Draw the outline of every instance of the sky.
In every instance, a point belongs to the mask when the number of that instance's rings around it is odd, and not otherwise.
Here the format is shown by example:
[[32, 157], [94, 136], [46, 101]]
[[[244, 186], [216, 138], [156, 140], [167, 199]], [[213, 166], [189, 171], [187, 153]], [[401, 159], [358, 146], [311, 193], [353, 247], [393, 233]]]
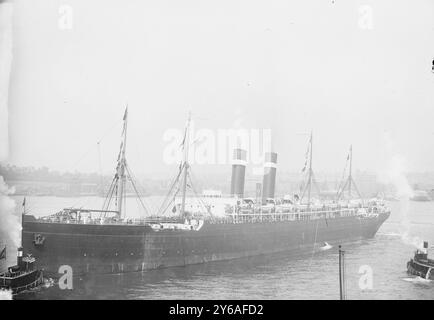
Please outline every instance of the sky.
[[[216, 135], [218, 130], [239, 129], [258, 130], [271, 129], [272, 149], [278, 153], [279, 170], [300, 172], [304, 163], [309, 131], [313, 132], [315, 170], [341, 172], [351, 143], [353, 148], [355, 170], [381, 171], [390, 164], [390, 159], [399, 157], [407, 171], [434, 171], [434, 74], [431, 69], [434, 58], [434, 2], [430, 0], [410, 1], [327, 1], [189, 0], [113, 1], [109, 0], [37, 1], [14, 0], [12, 56], [7, 106], [9, 147], [4, 162], [21, 166], [45, 166], [59, 171], [111, 172], [115, 166], [122, 127], [122, 117], [127, 103], [129, 112], [127, 157], [131, 167], [139, 174], [163, 173], [174, 167], [165, 161], [164, 152], [169, 143], [163, 139], [168, 130], [182, 130], [190, 110], [196, 129], [207, 129]], [[218, 170], [230, 168], [229, 164], [202, 166], [204, 170]]]

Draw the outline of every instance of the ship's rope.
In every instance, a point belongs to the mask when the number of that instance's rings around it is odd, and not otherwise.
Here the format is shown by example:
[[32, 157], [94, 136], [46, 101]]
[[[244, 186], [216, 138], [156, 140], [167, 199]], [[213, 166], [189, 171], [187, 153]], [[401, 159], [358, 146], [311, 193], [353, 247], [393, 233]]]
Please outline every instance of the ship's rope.
[[[320, 196], [320, 189], [316, 180], [313, 170], [311, 170], [310, 175], [311, 175], [311, 179], [307, 183], [305, 186], [300, 199], [300, 204], [303, 199], [305, 195], [308, 188], [312, 188], [312, 184], [313, 185], [316, 191], [318, 196]], [[310, 173], [307, 173], [307, 177], [309, 174]], [[309, 180], [308, 178], [307, 180]], [[311, 200], [312, 202], [312, 199]]]
[[[347, 170], [349, 159], [347, 158], [342, 175], [342, 177], [339, 185], [338, 188], [337, 192], [336, 197], [339, 198], [341, 193], [341, 189], [343, 191], [345, 189], [347, 182], [348, 181], [345, 181], [345, 176]], [[345, 186], [344, 184], [344, 180], [345, 182]]]
[[142, 206], [144, 210], [146, 215], [149, 215], [149, 211], [143, 202], [140, 194], [136, 186], [134, 181], [134, 177], [128, 165], [126, 163], [125, 166], [127, 171], [128, 177], [135, 191], [137, 196], [136, 200], [138, 200]]
[[[174, 198], [178, 192], [179, 191], [179, 187], [178, 189], [174, 194], [172, 198], [171, 196], [172, 194], [174, 189], [179, 181], [180, 176], [183, 171], [184, 167], [184, 165], [181, 165], [178, 174], [173, 181], [165, 198], [158, 211], [158, 215], [159, 215], [165, 212], [174, 200]], [[168, 204], [168, 202], [170, 198], [170, 202]]]
[[[83, 159], [87, 157], [90, 152], [95, 148], [95, 144], [93, 142], [90, 146], [75, 163], [70, 167], [71, 169], [71, 171], [73, 171]], [[116, 121], [110, 128], [106, 130], [102, 136], [97, 142], [97, 144], [100, 144], [104, 138], [106, 138], [108, 135], [113, 129], [115, 127], [120, 123], [120, 121]]]
[[199, 195], [194, 187], [194, 184], [192, 180], [192, 176], [191, 170], [188, 175], [188, 176], [190, 180], [190, 184], [191, 188], [196, 196], [199, 200], [200, 203], [210, 216], [213, 217], [213, 215], [209, 208], [209, 206], [207, 206], [203, 200], [203, 198]]
[[[143, 204], [145, 205], [149, 213], [149, 208], [152, 212], [156, 212], [157, 211], [153, 205], [149, 202], [145, 200], [147, 199], [142, 195], [140, 200], [143, 200]], [[135, 183], [138, 187], [137, 189], [142, 191], [144, 193], [146, 189], [140, 184], [140, 181], [139, 181], [131, 170], [129, 170], [132, 177]]]
[[314, 245], [312, 250], [312, 254], [309, 262], [309, 272], [312, 264], [312, 263], [315, 252], [316, 243], [317, 237], [318, 225], [320, 220], [318, 218], [316, 222], [315, 234], [314, 241]]
[[[109, 191], [104, 201], [103, 206], [103, 210], [105, 211], [109, 210], [111, 201], [112, 201], [114, 192], [115, 192], [117, 184], [116, 183], [117, 179], [117, 175], [116, 174], [112, 181]], [[105, 217], [105, 213], [101, 213], [100, 216], [100, 218], [103, 214]]]

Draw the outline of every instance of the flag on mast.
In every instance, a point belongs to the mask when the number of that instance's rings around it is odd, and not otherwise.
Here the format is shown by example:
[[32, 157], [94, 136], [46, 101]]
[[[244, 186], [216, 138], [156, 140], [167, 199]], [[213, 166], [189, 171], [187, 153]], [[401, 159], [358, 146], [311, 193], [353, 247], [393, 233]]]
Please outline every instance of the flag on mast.
[[184, 132], [183, 140], [182, 141], [180, 145], [180, 147], [182, 147], [183, 149], [184, 146], [187, 134], [187, 127]]
[[302, 170], [302, 172], [306, 172], [305, 171], [307, 167], [309, 155], [310, 153], [310, 149], [312, 140], [312, 136], [311, 134], [309, 141], [309, 142], [305, 155], [305, 162], [304, 166]]
[[124, 113], [123, 120], [123, 126], [122, 135], [124, 135], [126, 128], [126, 122], [128, 114], [128, 105], [127, 105]]
[[128, 111], [128, 105], [127, 105], [124, 113], [123, 120], [125, 121], [127, 119]]
[[23, 209], [23, 213], [25, 216], [26, 212], [25, 208], [26, 202], [26, 197], [24, 197], [22, 205]]

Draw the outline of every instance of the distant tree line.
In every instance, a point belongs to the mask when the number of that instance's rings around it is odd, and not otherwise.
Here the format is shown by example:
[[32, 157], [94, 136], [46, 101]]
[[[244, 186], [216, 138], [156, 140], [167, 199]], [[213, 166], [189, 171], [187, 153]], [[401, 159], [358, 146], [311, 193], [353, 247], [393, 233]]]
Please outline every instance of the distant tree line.
[[37, 168], [33, 167], [18, 167], [14, 165], [5, 164], [7, 165], [0, 165], [0, 175], [3, 176], [6, 181], [24, 181], [45, 182], [68, 183], [80, 182], [81, 183], [92, 183], [99, 184], [103, 181], [105, 183], [112, 178], [108, 176], [102, 176], [96, 173], [85, 173], [73, 172], [75, 173], [53, 171], [46, 167], [41, 167]]

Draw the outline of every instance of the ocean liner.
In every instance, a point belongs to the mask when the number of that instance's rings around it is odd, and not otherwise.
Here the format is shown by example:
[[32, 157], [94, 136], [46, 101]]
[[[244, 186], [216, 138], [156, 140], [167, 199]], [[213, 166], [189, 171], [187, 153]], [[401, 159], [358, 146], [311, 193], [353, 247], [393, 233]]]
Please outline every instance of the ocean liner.
[[[304, 171], [308, 180], [300, 195], [275, 199], [274, 194], [277, 163], [277, 154], [273, 152], [265, 153], [263, 182], [256, 200], [244, 198], [244, 186], [246, 163], [246, 150], [235, 149], [232, 167], [231, 200], [225, 207], [223, 214], [217, 214], [209, 203], [203, 202], [202, 210], [193, 210], [186, 196], [187, 189], [193, 190], [188, 154], [190, 135], [190, 116], [187, 122], [182, 143], [183, 155], [179, 170], [159, 211], [140, 219], [129, 218], [125, 211], [126, 182], [130, 182], [142, 205], [142, 201], [126, 159], [127, 125], [127, 108], [123, 118], [122, 141], [117, 161], [116, 171], [103, 206], [99, 209], [67, 208], [55, 214], [38, 218], [29, 214], [23, 214], [22, 242], [25, 254], [36, 258], [44, 274], [57, 278], [60, 265], [71, 265], [74, 276], [90, 273], [115, 273], [134, 272], [167, 267], [180, 266], [280, 252], [292, 253], [315, 249], [316, 245], [324, 243], [333, 244], [354, 240], [373, 237], [390, 213], [383, 203], [376, 201], [343, 201], [343, 191], [356, 187], [350, 173], [334, 202], [315, 202], [311, 196], [311, 188], [316, 185], [312, 167], [312, 134], [310, 138]], [[171, 215], [163, 214], [170, 211]]]

